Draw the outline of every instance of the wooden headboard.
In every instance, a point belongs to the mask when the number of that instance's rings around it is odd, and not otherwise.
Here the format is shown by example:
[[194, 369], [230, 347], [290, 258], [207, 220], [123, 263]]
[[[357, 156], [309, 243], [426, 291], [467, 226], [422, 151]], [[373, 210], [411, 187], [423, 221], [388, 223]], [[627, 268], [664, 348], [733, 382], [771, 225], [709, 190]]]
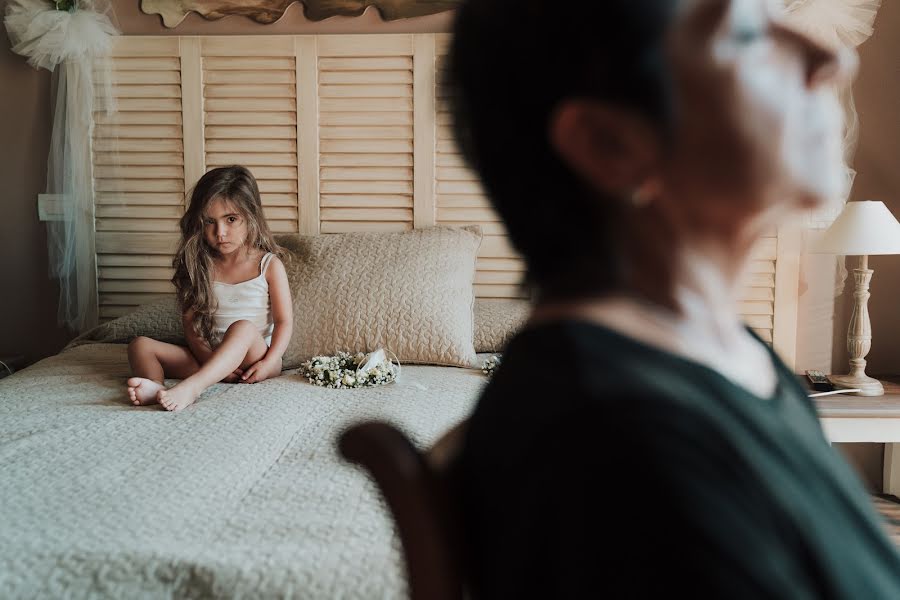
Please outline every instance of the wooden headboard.
[[[353, 35], [120, 37], [114, 46], [113, 77], [119, 112], [110, 117], [97, 112], [93, 144], [98, 298], [101, 321], [114, 318], [172, 291], [171, 262], [188, 190], [208, 168], [234, 163], [246, 165], [258, 180], [267, 219], [275, 233], [323, 234], [358, 231], [394, 231], [443, 225], [480, 224], [486, 234], [478, 259], [475, 292], [479, 298], [518, 298], [523, 264], [509, 245], [498, 217], [490, 208], [476, 177], [464, 167], [453, 140], [438, 81], [449, 38], [447, 34]], [[789, 248], [790, 237], [772, 232], [755, 251], [752, 280], [741, 308], [749, 324], [774, 345], [790, 364], [795, 352], [799, 249]]]

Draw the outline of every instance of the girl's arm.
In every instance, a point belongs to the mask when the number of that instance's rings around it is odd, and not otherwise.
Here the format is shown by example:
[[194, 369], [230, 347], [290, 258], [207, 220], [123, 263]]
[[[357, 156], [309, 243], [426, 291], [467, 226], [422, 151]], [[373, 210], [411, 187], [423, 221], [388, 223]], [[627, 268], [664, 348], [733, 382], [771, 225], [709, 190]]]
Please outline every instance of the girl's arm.
[[206, 363], [212, 353], [212, 350], [207, 342], [198, 335], [194, 328], [193, 322], [194, 313], [193, 309], [189, 309], [182, 314], [183, 329], [186, 341], [191, 352], [197, 361], [201, 366]]
[[277, 256], [272, 258], [266, 274], [266, 279], [269, 286], [269, 293], [274, 326], [271, 344], [264, 358], [247, 369], [242, 376], [244, 382], [251, 383], [261, 381], [275, 372], [280, 370], [281, 359], [286, 350], [291, 338], [293, 326], [293, 308], [289, 285], [285, 268], [281, 260]]

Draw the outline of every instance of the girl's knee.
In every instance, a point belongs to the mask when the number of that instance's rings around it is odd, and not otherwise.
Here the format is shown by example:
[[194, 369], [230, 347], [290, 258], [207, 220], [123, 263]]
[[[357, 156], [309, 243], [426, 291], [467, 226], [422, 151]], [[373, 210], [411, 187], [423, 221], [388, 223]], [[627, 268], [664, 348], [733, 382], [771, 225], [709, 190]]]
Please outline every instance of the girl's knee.
[[257, 332], [257, 328], [249, 320], [238, 320], [231, 324], [226, 331], [226, 335], [237, 335], [246, 336]]
[[136, 361], [140, 362], [156, 356], [156, 353], [158, 341], [148, 337], [142, 336], [138, 336], [130, 341], [127, 348], [127, 355], [130, 363], [134, 365]]
[[143, 352], [151, 349], [154, 340], [148, 337], [142, 336], [138, 336], [130, 341], [128, 345], [128, 353]]

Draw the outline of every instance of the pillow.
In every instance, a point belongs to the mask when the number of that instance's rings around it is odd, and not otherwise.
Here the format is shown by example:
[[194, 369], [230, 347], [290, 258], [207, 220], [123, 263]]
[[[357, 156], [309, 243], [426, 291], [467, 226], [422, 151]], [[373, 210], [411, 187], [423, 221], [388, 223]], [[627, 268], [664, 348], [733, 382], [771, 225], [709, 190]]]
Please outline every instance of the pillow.
[[123, 316], [97, 326], [75, 338], [65, 347], [67, 348], [89, 343], [127, 343], [138, 336], [146, 336], [160, 341], [186, 346], [180, 313], [174, 294], [150, 304], [143, 305]]
[[474, 313], [474, 346], [476, 352], [502, 352], [506, 345], [525, 322], [531, 310], [531, 305], [527, 300], [517, 299], [480, 299], [475, 300]]
[[471, 226], [462, 228], [438, 227], [405, 232], [329, 234], [314, 236], [280, 236], [277, 242], [294, 255], [286, 263], [293, 301], [294, 325], [292, 339], [283, 358], [285, 368], [294, 368], [315, 355], [330, 355], [339, 350], [368, 352], [382, 346], [395, 353], [402, 363], [422, 363], [455, 366], [475, 366], [476, 358], [473, 343], [473, 285], [477, 252], [482, 238], [480, 227]]

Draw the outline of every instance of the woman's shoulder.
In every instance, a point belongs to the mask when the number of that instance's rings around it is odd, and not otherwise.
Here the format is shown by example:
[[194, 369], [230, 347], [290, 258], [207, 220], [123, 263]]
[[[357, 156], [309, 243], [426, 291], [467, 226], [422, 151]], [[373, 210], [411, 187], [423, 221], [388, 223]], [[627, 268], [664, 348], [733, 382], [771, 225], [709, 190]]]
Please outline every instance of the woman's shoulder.
[[541, 419], [552, 413], [564, 415], [578, 414], [583, 411], [606, 413], [611, 411], [621, 416], [625, 412], [662, 414], [692, 412], [710, 403], [713, 396], [725, 392], [717, 379], [704, 369], [669, 353], [649, 346], [603, 326], [581, 321], [558, 321], [524, 328], [508, 345], [500, 366], [482, 397], [486, 405], [494, 405], [501, 413], [512, 403], [520, 413], [527, 405], [534, 409], [536, 418]]
[[529, 325], [522, 329], [509, 343], [503, 359], [510, 359], [525, 369], [532, 369], [541, 365], [557, 367], [567, 370], [574, 376], [573, 368], [581, 371], [589, 370], [593, 373], [632, 373], [637, 365], [668, 367], [670, 363], [667, 353], [656, 350], [636, 340], [603, 325], [581, 320], [560, 320]]
[[491, 387], [513, 387], [521, 385], [535, 393], [551, 393], [555, 395], [564, 390], [571, 402], [578, 398], [607, 398], [616, 396], [651, 393], [657, 396], [661, 393], [659, 383], [677, 376], [678, 370], [661, 354], [648, 351], [641, 345], [603, 326], [577, 321], [559, 321], [525, 327], [510, 341]]

